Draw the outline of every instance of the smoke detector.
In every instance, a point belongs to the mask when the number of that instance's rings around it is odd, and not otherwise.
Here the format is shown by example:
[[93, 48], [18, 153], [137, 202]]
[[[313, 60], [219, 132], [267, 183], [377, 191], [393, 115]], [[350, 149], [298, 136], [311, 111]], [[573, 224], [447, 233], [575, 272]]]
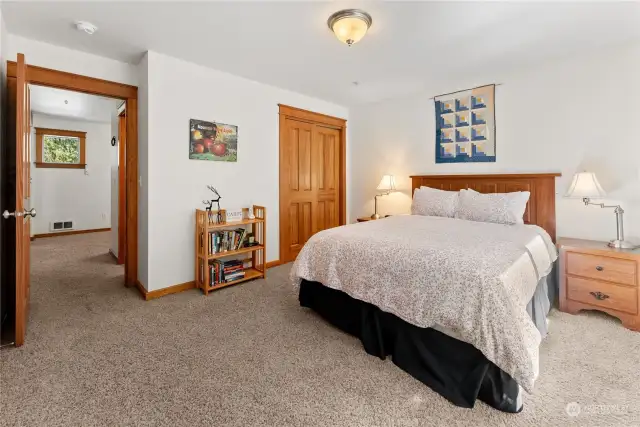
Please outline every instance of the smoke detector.
[[75, 22], [75, 24], [77, 31], [83, 31], [88, 34], [90, 35], [96, 32], [98, 28], [93, 24], [89, 22], [85, 21], [79, 21]]

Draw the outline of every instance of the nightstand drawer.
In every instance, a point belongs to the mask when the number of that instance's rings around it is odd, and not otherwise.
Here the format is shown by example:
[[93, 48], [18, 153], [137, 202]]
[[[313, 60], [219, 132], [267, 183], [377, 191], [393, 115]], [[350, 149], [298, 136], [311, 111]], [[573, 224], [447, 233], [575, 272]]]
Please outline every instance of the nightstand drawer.
[[577, 277], [567, 276], [567, 295], [568, 299], [592, 305], [621, 311], [632, 314], [638, 314], [638, 307], [637, 288], [616, 285], [611, 283], [579, 278]]
[[614, 258], [603, 256], [598, 256], [571, 252], [567, 252], [567, 261], [566, 272], [570, 274], [629, 285], [636, 286], [636, 262], [632, 260]]

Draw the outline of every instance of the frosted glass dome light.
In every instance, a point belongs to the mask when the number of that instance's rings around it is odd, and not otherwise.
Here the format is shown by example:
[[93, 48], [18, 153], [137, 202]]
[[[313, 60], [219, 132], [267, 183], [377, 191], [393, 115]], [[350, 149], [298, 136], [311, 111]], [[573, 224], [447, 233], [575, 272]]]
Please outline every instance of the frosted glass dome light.
[[362, 10], [354, 9], [345, 9], [337, 12], [331, 15], [328, 20], [327, 23], [329, 27], [334, 33], [337, 39], [350, 46], [359, 41], [363, 38], [372, 24], [372, 20], [371, 16]]

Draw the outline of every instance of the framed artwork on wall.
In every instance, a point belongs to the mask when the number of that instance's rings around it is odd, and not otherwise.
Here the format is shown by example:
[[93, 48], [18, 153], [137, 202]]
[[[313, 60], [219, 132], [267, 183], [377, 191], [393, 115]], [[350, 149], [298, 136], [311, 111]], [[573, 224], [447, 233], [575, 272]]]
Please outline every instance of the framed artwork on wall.
[[496, 162], [495, 119], [495, 86], [494, 84], [434, 97], [436, 126], [436, 163], [492, 162]]
[[233, 162], [237, 162], [238, 127], [233, 125], [190, 119], [189, 159]]

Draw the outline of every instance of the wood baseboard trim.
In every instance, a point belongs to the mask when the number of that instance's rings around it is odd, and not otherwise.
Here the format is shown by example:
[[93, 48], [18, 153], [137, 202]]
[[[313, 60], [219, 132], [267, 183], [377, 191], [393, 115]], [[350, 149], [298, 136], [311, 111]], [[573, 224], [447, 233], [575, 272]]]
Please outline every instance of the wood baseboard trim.
[[279, 260], [276, 260], [268, 262], [267, 263], [266, 265], [267, 269], [278, 266], [284, 264]]
[[191, 281], [152, 291], [147, 291], [141, 283], [136, 279], [136, 286], [145, 300], [150, 300], [162, 297], [163, 296], [169, 295], [196, 288], [195, 281]]
[[78, 234], [82, 234], [98, 232], [103, 232], [110, 231], [112, 228], [101, 228], [99, 229], [77, 230], [64, 231], [49, 233], [39, 234], [35, 234], [31, 239], [41, 238], [45, 238], [59, 236], [73, 235]]
[[116, 256], [112, 249], [109, 249], [109, 254], [113, 257], [116, 262], [116, 264], [120, 265], [124, 264], [124, 261], [121, 261], [118, 256]]
[[30, 241], [35, 241], [36, 237], [35, 239], [35, 236], [31, 236], [30, 239]]
[[135, 282], [136, 289], [137, 288], [141, 295], [143, 299], [147, 300], [147, 296], [148, 292], [147, 291], [138, 279]]

